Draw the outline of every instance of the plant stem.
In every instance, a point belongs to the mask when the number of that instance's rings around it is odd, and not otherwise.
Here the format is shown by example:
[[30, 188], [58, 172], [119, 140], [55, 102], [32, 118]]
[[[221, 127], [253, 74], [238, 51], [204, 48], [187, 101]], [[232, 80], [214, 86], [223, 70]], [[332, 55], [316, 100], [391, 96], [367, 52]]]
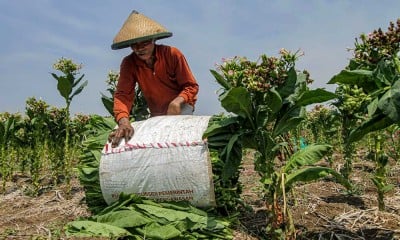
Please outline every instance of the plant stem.
[[385, 157], [382, 152], [382, 146], [383, 142], [382, 137], [380, 134], [376, 134], [375, 137], [375, 162], [377, 166], [374, 178], [376, 182], [375, 184], [377, 188], [377, 192], [378, 194], [377, 198], [378, 202], [378, 207], [380, 211], [384, 211], [385, 209], [384, 196], [385, 192], [384, 189], [386, 186], [386, 169], [387, 161], [385, 161]]
[[66, 112], [66, 121], [65, 125], [66, 125], [65, 129], [66, 133], [65, 132], [64, 152], [64, 158], [65, 164], [64, 173], [67, 185], [67, 193], [69, 193], [71, 188], [70, 182], [71, 178], [71, 172], [70, 174], [72, 167], [72, 162], [71, 164], [72, 158], [69, 149], [69, 143], [70, 123], [70, 103], [71, 102], [67, 101]]

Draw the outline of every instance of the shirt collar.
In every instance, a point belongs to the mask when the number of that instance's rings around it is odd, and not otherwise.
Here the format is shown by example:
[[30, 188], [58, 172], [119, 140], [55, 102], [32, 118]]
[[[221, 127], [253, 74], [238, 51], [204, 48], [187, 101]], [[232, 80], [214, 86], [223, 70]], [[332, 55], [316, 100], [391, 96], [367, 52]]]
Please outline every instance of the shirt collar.
[[[145, 61], [144, 61], [137, 56], [133, 51], [132, 53], [133, 57], [137, 65], [141, 67], [147, 67]], [[158, 48], [159, 49], [158, 45], [155, 44], [154, 51], [154, 55], [153, 53], [154, 58], [154, 62], [158, 61], [157, 60], [158, 52], [159, 52]]]

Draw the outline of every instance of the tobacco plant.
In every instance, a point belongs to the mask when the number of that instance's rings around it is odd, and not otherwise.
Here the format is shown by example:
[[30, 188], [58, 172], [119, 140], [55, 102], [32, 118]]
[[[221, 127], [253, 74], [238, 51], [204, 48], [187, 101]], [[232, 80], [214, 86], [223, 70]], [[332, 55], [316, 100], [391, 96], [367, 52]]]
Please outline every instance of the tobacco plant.
[[385, 135], [380, 131], [372, 134], [374, 141], [374, 147], [373, 151], [369, 155], [371, 160], [376, 163], [376, 168], [374, 174], [371, 178], [372, 182], [373, 182], [377, 189], [377, 193], [378, 207], [381, 211], [385, 210], [385, 206], [384, 197], [385, 194], [390, 191], [394, 188], [394, 184], [389, 184], [387, 180], [387, 169], [389, 161], [388, 155], [383, 151], [385, 143]]
[[318, 104], [311, 109], [312, 110], [307, 112], [307, 120], [304, 124], [304, 129], [311, 131], [313, 138], [312, 137], [313, 142], [318, 143], [325, 143], [332, 140], [336, 141], [331, 145], [339, 145], [340, 141], [336, 143], [337, 137], [341, 135], [337, 133], [340, 129], [340, 122], [339, 115], [336, 109], [325, 105]]
[[[347, 141], [349, 137], [351, 130], [357, 127], [365, 118], [365, 108], [371, 101], [371, 97], [364, 93], [363, 89], [355, 85], [351, 87], [345, 84], [341, 84], [339, 83], [335, 93], [337, 94], [337, 98], [333, 105], [337, 107], [338, 113], [337, 115], [340, 120], [341, 124], [341, 130], [340, 134], [342, 142], [346, 144], [341, 144], [342, 148], [343, 155], [344, 161], [344, 166], [341, 170], [342, 176], [350, 181], [352, 172], [353, 171], [352, 167], [354, 159], [354, 155], [356, 147], [354, 142], [349, 142]], [[353, 193], [355, 189], [351, 189], [350, 193]]]
[[[399, 57], [400, 43], [400, 19], [395, 23], [391, 22], [386, 33], [379, 28], [368, 35], [361, 33], [360, 38], [356, 39], [355, 46], [353, 50], [354, 56], [346, 68], [332, 78], [329, 82], [331, 84], [338, 84], [349, 89], [356, 89], [361, 91], [356, 94], [350, 95], [348, 99], [356, 98], [358, 101], [362, 95], [369, 100], [360, 106], [355, 113], [364, 114], [364, 118], [359, 119], [362, 121], [358, 126], [352, 125], [347, 126], [350, 130], [345, 143], [348, 148], [368, 134], [384, 129], [400, 121], [400, 61]], [[378, 196], [379, 208], [383, 210], [383, 195], [391, 188], [386, 183], [386, 172], [382, 170], [387, 166], [387, 161], [385, 156], [379, 154], [374, 157], [377, 166], [374, 177], [372, 179], [378, 190]], [[380, 139], [376, 139], [375, 153], [381, 153]]]
[[32, 178], [32, 183], [33, 189], [30, 189], [30, 194], [35, 195], [37, 194], [40, 187], [39, 181], [41, 177], [42, 167], [52, 166], [52, 162], [49, 162], [49, 144], [51, 144], [50, 136], [51, 130], [48, 126], [48, 110], [49, 106], [44, 100], [37, 100], [33, 97], [27, 99], [25, 110], [26, 117], [24, 120], [22, 136], [23, 142], [22, 142], [27, 152], [23, 160], [29, 168], [30, 177]]
[[[307, 112], [307, 119], [300, 127], [304, 127], [306, 134], [308, 130], [311, 134], [313, 136], [308, 138], [317, 143], [326, 143], [328, 142], [335, 148], [331, 151], [341, 151], [342, 148], [341, 129], [340, 115], [336, 109], [323, 105], [318, 104], [311, 109], [312, 110]], [[334, 164], [332, 154], [327, 156], [327, 160], [331, 168]]]
[[[299, 51], [294, 54], [282, 48], [279, 58], [261, 55], [259, 61], [253, 62], [243, 57], [236, 57], [226, 60], [214, 70], [210, 71], [222, 88], [219, 97], [222, 107], [228, 112], [232, 114], [230, 118], [224, 121], [238, 122], [239, 128], [235, 130], [236, 134], [229, 140], [230, 144], [237, 142], [245, 148], [251, 148], [256, 150], [255, 168], [260, 175], [267, 198], [267, 203], [270, 207], [271, 213], [268, 222], [268, 231], [271, 237], [281, 237], [294, 238], [295, 232], [293, 223], [291, 219], [289, 210], [285, 204], [281, 207], [280, 202], [287, 203], [288, 191], [295, 182], [305, 182], [315, 180], [332, 173], [335, 177], [341, 175], [328, 168], [315, 167], [311, 165], [319, 160], [329, 152], [329, 147], [324, 145], [311, 145], [304, 148], [296, 156], [290, 143], [290, 131], [296, 129], [306, 116], [305, 105], [323, 102], [333, 99], [336, 95], [323, 89], [310, 90], [307, 85], [312, 82], [307, 71], [296, 71], [295, 63], [300, 55]], [[240, 162], [235, 162], [229, 171], [236, 171], [240, 167]], [[233, 152], [234, 147], [226, 149]], [[279, 161], [278, 168], [275, 161]]]
[[[80, 82], [83, 80], [84, 74], [78, 77], [79, 71], [83, 65], [74, 63], [71, 59], [61, 58], [53, 65], [54, 69], [62, 72], [62, 75], [58, 75], [54, 73], [50, 73], [57, 81], [57, 88], [60, 94], [64, 99], [66, 104], [65, 129], [64, 155], [65, 157], [64, 159], [66, 163], [66, 169], [71, 169], [71, 161], [69, 145], [70, 137], [70, 105], [72, 101], [75, 96], [81, 93], [88, 83], [88, 81]], [[71, 177], [69, 171], [65, 171], [66, 175], [67, 182], [69, 183]]]

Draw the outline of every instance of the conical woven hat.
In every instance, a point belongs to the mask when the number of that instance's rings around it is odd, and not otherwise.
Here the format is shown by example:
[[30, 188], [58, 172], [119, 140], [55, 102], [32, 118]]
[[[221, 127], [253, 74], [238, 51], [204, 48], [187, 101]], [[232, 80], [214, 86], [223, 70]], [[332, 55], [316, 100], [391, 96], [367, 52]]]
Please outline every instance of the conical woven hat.
[[141, 14], [134, 10], [129, 16], [118, 33], [115, 37], [111, 46], [113, 50], [125, 48], [135, 43], [152, 39], [157, 39], [166, 38], [172, 36], [172, 33], [165, 28], [161, 25], [153, 20]]

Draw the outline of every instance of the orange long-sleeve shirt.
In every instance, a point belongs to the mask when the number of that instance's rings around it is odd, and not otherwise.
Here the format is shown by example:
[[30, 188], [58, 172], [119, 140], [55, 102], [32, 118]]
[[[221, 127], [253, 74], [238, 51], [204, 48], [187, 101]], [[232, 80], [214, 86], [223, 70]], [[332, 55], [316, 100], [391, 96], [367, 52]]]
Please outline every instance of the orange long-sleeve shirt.
[[195, 79], [183, 54], [177, 48], [163, 45], [155, 45], [155, 57], [154, 70], [146, 66], [145, 62], [140, 59], [133, 53], [125, 57], [122, 61], [120, 68], [120, 75], [116, 90], [114, 94], [114, 115], [117, 122], [124, 117], [128, 117], [135, 99], [135, 88], [137, 82], [143, 93], [152, 116], [166, 115], [169, 103], [174, 99], [179, 96], [183, 97], [186, 103], [194, 106], [196, 102], [199, 87]]

